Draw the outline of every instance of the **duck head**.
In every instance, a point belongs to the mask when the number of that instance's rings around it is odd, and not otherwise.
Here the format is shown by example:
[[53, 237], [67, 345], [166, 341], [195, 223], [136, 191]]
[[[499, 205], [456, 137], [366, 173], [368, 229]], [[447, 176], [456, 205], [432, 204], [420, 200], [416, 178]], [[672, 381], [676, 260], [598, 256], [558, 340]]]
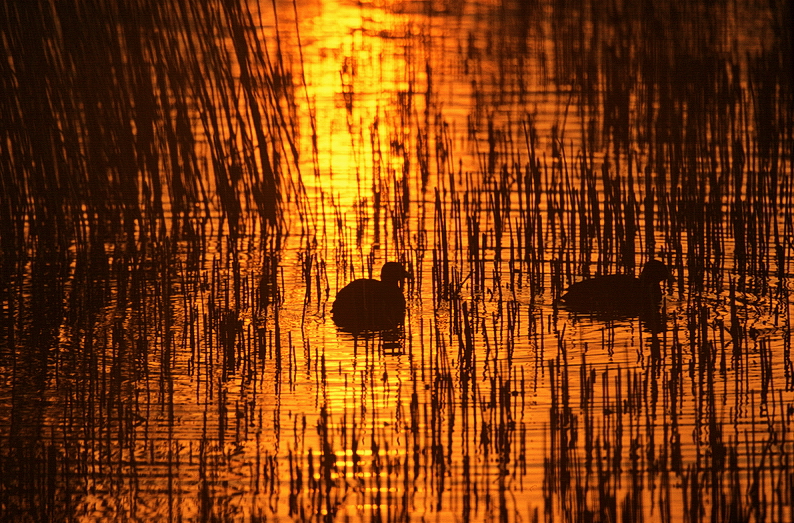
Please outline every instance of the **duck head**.
[[410, 277], [409, 273], [405, 269], [401, 263], [397, 262], [386, 262], [383, 266], [381, 272], [380, 279], [384, 282], [397, 284]]
[[644, 266], [639, 279], [646, 285], [655, 285], [669, 278], [670, 274], [665, 264], [658, 260], [649, 260]]

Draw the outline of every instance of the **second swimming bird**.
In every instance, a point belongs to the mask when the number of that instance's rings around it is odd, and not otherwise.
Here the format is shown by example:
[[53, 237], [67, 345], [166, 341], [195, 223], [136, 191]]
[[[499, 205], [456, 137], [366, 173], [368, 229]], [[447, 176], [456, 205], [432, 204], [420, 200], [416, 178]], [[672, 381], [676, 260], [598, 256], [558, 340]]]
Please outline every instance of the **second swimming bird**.
[[577, 312], [597, 311], [616, 312], [637, 315], [647, 312], [658, 305], [662, 296], [659, 284], [670, 276], [666, 266], [659, 260], [650, 260], [644, 266], [639, 278], [624, 274], [617, 274], [600, 276], [572, 284], [560, 298], [560, 302], [568, 309]]

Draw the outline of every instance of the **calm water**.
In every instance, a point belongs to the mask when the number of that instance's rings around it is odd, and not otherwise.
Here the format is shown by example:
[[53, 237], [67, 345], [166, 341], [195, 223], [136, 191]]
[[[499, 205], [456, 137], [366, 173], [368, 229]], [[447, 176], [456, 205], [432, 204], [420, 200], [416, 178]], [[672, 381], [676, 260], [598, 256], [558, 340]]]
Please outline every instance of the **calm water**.
[[[3, 183], [10, 195], [3, 205], [0, 368], [0, 521], [677, 521], [786, 522], [794, 517], [793, 437], [794, 383], [790, 336], [794, 198], [790, 31], [785, 3], [626, 4], [523, 2], [308, 2], [194, 9], [177, 2], [161, 9], [38, 12], [60, 29], [50, 38], [15, 39], [14, 21], [4, 24], [10, 90], [46, 104], [5, 103], [20, 131], [4, 131]], [[574, 314], [555, 303], [566, 286], [591, 275], [638, 271], [652, 257], [671, 268], [658, 318]], [[337, 330], [329, 315], [336, 291], [351, 279], [376, 275], [388, 260], [403, 261], [414, 276], [404, 285], [408, 306], [404, 330], [359, 336]], [[31, 92], [37, 57], [64, 65], [83, 53], [85, 74], [114, 81], [85, 81], [66, 65], [49, 90]], [[80, 51], [66, 51], [74, 14], [115, 36]], [[145, 75], [126, 73], [140, 59]]]

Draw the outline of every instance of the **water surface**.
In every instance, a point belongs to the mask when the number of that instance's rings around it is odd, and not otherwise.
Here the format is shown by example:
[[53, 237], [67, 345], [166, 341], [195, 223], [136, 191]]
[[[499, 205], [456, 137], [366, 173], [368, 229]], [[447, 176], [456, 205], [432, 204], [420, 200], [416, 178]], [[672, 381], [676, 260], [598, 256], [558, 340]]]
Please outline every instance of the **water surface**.
[[[145, 5], [11, 8], [2, 27], [7, 55], [3, 174], [0, 369], [0, 514], [17, 521], [389, 520], [394, 521], [788, 521], [792, 518], [791, 419], [794, 408], [791, 353], [792, 153], [791, 39], [785, 3], [685, 3], [413, 2], [304, 2]], [[403, 261], [414, 277], [404, 285], [409, 308], [403, 330], [357, 336], [337, 330], [329, 315], [335, 292], [351, 279], [376, 275], [389, 260]], [[573, 314], [556, 304], [568, 284], [603, 273], [637, 273], [653, 257], [671, 268], [658, 317]]]

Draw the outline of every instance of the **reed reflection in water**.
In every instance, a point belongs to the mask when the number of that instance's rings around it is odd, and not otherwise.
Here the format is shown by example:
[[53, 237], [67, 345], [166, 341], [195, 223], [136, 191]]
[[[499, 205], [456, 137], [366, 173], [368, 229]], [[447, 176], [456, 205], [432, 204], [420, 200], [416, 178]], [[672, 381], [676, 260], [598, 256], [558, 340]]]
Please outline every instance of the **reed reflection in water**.
[[[791, 418], [794, 411], [791, 352], [792, 150], [791, 36], [786, 2], [678, 3], [422, 2], [384, 4], [207, 2], [69, 4], [43, 1], [4, 5], [0, 23], [3, 60], [0, 255], [0, 517], [14, 521], [288, 520], [715, 521], [791, 521], [793, 501]], [[383, 263], [396, 259], [408, 266], [405, 324], [397, 331], [345, 333], [331, 319], [336, 292], [355, 278], [376, 277]], [[660, 259], [671, 271], [654, 315], [559, 309], [559, 297], [573, 282], [612, 273], [635, 274], [650, 259]]]

